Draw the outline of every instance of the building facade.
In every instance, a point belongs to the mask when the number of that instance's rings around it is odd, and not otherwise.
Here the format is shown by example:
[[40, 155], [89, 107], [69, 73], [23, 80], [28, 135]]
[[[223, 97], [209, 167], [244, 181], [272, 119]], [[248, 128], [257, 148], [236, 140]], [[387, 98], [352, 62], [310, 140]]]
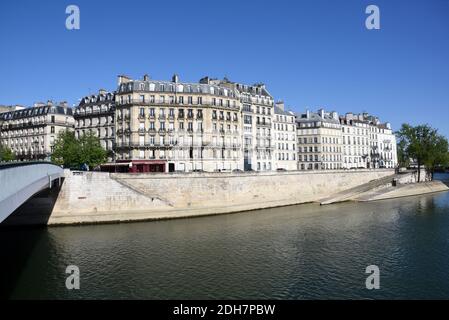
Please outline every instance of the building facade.
[[50, 156], [53, 151], [55, 141], [59, 132], [66, 129], [73, 130], [74, 125], [74, 121], [71, 108], [64, 101], [59, 104], [54, 104], [51, 100], [46, 103], [36, 103], [32, 108], [26, 108], [8, 112], [0, 113], [0, 143], [9, 147], [15, 155], [18, 160], [50, 160]]
[[100, 90], [98, 94], [83, 97], [75, 108], [73, 113], [75, 121], [75, 135], [78, 139], [88, 132], [92, 133], [100, 139], [101, 146], [107, 151], [109, 161], [115, 161], [115, 94], [104, 90]]
[[181, 83], [177, 75], [173, 76], [172, 81], [161, 81], [151, 80], [146, 74], [142, 80], [132, 80], [125, 76], [119, 76], [118, 87], [116, 94], [116, 111], [115, 115], [116, 129], [116, 155], [119, 160], [142, 160], [140, 170], [171, 172], [210, 171], [222, 171], [243, 170], [243, 156], [241, 150], [242, 124], [240, 116], [240, 104], [238, 91], [212, 84], [200, 83]]
[[342, 167], [345, 169], [355, 169], [372, 168], [373, 166], [371, 155], [371, 122], [367, 114], [358, 114], [348, 113], [344, 116], [340, 117], [340, 121], [342, 130], [343, 156]]
[[241, 106], [241, 116], [243, 124], [243, 134], [242, 138], [243, 144], [244, 169], [248, 171], [269, 171], [274, 169], [274, 151], [275, 147], [273, 141], [272, 128], [274, 109], [274, 100], [264, 84], [260, 83], [250, 85], [229, 81], [226, 77], [222, 80], [211, 79], [206, 77], [199, 81], [205, 83], [210, 83], [236, 90], [239, 94]]
[[307, 110], [306, 113], [296, 114], [298, 150], [298, 170], [330, 170], [341, 169], [342, 153], [342, 132], [340, 123], [338, 113], [334, 112], [327, 112], [322, 109], [315, 113]]
[[358, 114], [348, 113], [343, 117], [339, 117], [342, 128], [343, 142], [343, 168], [348, 169], [379, 168], [395, 168], [397, 165], [396, 142], [396, 138], [389, 123], [381, 123], [378, 118], [367, 113]]
[[284, 103], [281, 102], [276, 103], [274, 108], [273, 127], [272, 129], [275, 148], [274, 159], [274, 170], [298, 170], [297, 153], [297, 134], [295, 118], [295, 114], [290, 111], [285, 111]]

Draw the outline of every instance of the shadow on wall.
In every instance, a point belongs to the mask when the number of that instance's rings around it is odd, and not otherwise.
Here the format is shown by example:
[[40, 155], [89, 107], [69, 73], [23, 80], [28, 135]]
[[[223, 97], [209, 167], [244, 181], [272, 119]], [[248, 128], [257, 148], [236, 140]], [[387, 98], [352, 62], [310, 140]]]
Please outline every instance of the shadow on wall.
[[[32, 225], [46, 225], [52, 212], [59, 194], [61, 187], [58, 183], [58, 180], [54, 180], [54, 186], [50, 189], [46, 189], [34, 195], [13, 212], [10, 216], [1, 223], [1, 226]], [[63, 182], [63, 177], [61, 180], [61, 186]]]
[[[6, 299], [10, 298], [25, 266], [29, 257], [32, 253], [42, 234], [42, 228], [44, 228], [48, 221], [60, 191], [60, 187], [55, 179], [55, 184], [53, 188], [44, 190], [36, 194], [18, 208], [6, 219], [0, 225], [0, 241], [1, 245], [0, 254], [0, 299]], [[20, 241], [11, 241], [11, 239], [20, 239]]]

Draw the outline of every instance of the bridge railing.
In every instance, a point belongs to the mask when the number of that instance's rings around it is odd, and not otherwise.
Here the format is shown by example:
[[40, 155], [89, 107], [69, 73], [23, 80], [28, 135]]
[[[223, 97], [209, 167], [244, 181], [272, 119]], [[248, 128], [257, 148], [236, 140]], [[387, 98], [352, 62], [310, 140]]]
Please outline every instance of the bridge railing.
[[56, 164], [49, 161], [16, 161], [12, 162], [0, 162], [0, 170], [10, 168], [23, 166], [39, 164], [47, 164], [56, 165]]

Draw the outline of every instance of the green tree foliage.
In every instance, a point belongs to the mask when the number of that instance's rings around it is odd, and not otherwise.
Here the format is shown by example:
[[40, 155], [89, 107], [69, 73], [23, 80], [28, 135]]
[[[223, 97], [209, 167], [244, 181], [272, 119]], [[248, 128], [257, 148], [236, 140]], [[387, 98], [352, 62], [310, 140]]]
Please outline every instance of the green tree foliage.
[[424, 163], [433, 180], [433, 176], [436, 168], [441, 167], [445, 167], [449, 165], [449, 151], [448, 153], [449, 147], [448, 141], [444, 136], [438, 135], [434, 137], [432, 144], [432, 152], [428, 156]]
[[427, 125], [412, 126], [408, 124], [403, 124], [400, 130], [396, 133], [398, 138], [398, 157], [401, 165], [407, 165], [409, 160], [412, 159], [417, 162], [418, 172], [418, 181], [421, 181], [420, 172], [423, 165], [426, 167], [426, 170], [433, 175], [434, 170], [438, 166], [446, 165], [448, 160], [448, 144], [447, 139], [443, 136], [438, 134], [437, 130]]
[[107, 154], [106, 150], [102, 148], [99, 138], [94, 135], [94, 134], [90, 132], [85, 135], [79, 140], [81, 148], [81, 154], [80, 156], [81, 160], [81, 164], [84, 163], [88, 164], [91, 168], [99, 165], [107, 161]]
[[15, 155], [14, 154], [9, 147], [5, 146], [1, 144], [0, 145], [0, 161], [11, 161], [15, 159]]
[[82, 164], [86, 164], [92, 168], [102, 163], [106, 162], [107, 156], [106, 151], [102, 148], [98, 137], [97, 137], [91, 133], [86, 134], [81, 139], [76, 139], [74, 133], [68, 130], [60, 132], [55, 143], [54, 151], [52, 155], [52, 160], [56, 163], [66, 167], [79, 168]]

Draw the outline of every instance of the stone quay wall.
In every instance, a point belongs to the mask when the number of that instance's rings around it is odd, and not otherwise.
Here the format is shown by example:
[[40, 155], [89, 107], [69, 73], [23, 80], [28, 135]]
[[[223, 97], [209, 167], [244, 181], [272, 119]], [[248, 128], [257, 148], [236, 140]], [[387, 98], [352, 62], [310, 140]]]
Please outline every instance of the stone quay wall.
[[48, 221], [48, 225], [115, 222], [145, 220], [166, 219], [236, 212], [319, 201], [334, 194], [383, 177], [394, 176], [394, 169], [379, 169], [375, 170], [339, 171], [303, 171], [271, 172], [163, 174], [136, 174], [65, 171], [65, 179]]

